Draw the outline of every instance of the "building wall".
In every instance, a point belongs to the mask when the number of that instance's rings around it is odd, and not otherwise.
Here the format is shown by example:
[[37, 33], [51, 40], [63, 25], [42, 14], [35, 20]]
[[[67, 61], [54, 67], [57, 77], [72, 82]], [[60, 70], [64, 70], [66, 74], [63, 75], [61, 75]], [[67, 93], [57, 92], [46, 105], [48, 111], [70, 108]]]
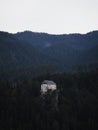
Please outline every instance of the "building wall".
[[45, 93], [46, 91], [47, 93], [47, 84], [42, 84], [41, 87], [41, 92]]
[[56, 90], [56, 84], [42, 84], [41, 87], [41, 92], [44, 93], [48, 91], [49, 90], [54, 90], [52, 91]]
[[48, 85], [48, 89], [55, 90], [56, 90], [56, 85], [55, 84], [53, 85]]

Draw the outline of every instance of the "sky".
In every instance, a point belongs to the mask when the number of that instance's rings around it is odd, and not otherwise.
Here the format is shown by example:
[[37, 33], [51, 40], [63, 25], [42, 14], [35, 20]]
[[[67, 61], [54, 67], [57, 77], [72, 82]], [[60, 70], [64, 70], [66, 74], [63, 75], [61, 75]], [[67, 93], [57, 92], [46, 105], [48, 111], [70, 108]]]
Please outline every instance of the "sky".
[[80, 33], [86, 33], [94, 30], [98, 30], [98, 0], [0, 0], [0, 31], [6, 31], [12, 33], [20, 32], [25, 30], [29, 30], [35, 32], [44, 32], [52, 34]]

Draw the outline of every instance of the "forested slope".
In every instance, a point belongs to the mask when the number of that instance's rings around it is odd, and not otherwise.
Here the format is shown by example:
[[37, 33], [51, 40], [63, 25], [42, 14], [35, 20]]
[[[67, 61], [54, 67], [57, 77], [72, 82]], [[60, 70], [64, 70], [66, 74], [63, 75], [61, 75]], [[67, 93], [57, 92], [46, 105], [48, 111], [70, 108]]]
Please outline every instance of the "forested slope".
[[[66, 74], [45, 75], [31, 79], [27, 80], [19, 80], [11, 82], [5, 81], [0, 81], [0, 129], [5, 130], [11, 129], [12, 130], [28, 130], [26, 129], [33, 130], [65, 130], [97, 130], [98, 128], [98, 70], [95, 71], [87, 72], [72, 73]], [[58, 111], [54, 110], [53, 100], [52, 96], [53, 97], [54, 93], [51, 94], [53, 95], [48, 95], [48, 92], [46, 96], [47, 99], [45, 104], [42, 104], [45, 102], [40, 94], [40, 87], [41, 83], [46, 79], [53, 80], [57, 85], [59, 91], [58, 100]], [[51, 103], [50, 101], [51, 98]]]

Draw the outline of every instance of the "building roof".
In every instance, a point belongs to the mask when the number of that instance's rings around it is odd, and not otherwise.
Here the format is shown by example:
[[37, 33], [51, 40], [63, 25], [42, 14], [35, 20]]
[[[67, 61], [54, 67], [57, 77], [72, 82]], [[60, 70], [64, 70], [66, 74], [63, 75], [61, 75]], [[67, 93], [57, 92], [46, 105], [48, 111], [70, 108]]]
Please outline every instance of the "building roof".
[[54, 82], [49, 80], [45, 80], [41, 83], [44, 84], [48, 84], [53, 85], [57, 83]]

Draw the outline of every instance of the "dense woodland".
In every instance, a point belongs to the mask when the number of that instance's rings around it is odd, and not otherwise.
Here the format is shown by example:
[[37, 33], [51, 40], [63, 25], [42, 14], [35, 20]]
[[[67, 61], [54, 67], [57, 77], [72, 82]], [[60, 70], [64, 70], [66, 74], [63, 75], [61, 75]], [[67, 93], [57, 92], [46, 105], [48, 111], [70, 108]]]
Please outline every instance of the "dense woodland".
[[[94, 69], [98, 66], [98, 31], [90, 32], [86, 34], [74, 34], [54, 35], [43, 33], [37, 33], [29, 31], [24, 31], [16, 34], [12, 34], [5, 32], [0, 32], [0, 130], [98, 130], [98, 69]], [[57, 90], [53, 92], [49, 90], [46, 95], [41, 95], [40, 91], [41, 83], [45, 80], [53, 80], [57, 85]]]
[[90, 70], [95, 68], [98, 67], [98, 31], [88, 32], [90, 33], [84, 34], [72, 34], [54, 35], [43, 33], [38, 33], [29, 31], [19, 32], [21, 33], [12, 34], [5, 32], [1, 32], [0, 30], [0, 79], [10, 79], [15, 78], [20, 79], [20, 77], [25, 77], [27, 78], [31, 76], [36, 76], [40, 74], [51, 73], [57, 73], [77, 71], [78, 69], [85, 70]]
[[[98, 70], [96, 69], [95, 71], [85, 72], [70, 73], [56, 74], [52, 75], [48, 74], [34, 78], [30, 79], [8, 81], [6, 80], [1, 80], [0, 83], [0, 130], [98, 130]], [[58, 94], [58, 110], [55, 110], [54, 107], [53, 97], [56, 93], [52, 93], [52, 97], [50, 96], [48, 92], [44, 100], [40, 93], [40, 86], [44, 79], [46, 79], [53, 80], [57, 85], [59, 91]]]

